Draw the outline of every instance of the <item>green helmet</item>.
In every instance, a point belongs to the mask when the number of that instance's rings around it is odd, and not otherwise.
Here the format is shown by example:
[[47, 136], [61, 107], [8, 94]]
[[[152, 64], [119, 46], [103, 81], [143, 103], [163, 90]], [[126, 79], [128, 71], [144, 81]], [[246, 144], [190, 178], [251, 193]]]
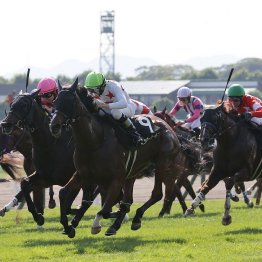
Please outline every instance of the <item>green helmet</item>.
[[103, 85], [105, 81], [105, 78], [103, 74], [94, 72], [90, 72], [86, 77], [85, 83], [85, 87], [87, 88], [94, 89]]
[[243, 86], [239, 84], [234, 84], [230, 85], [230, 86], [227, 92], [227, 96], [232, 97], [242, 96], [245, 95], [245, 90]]

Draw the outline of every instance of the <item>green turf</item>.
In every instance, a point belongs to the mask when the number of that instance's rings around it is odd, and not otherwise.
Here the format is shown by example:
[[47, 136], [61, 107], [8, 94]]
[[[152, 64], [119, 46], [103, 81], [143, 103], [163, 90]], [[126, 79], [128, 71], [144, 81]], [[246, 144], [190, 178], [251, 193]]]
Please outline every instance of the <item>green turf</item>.
[[157, 204], [145, 213], [141, 229], [135, 232], [130, 229], [132, 218], [138, 205], [133, 205], [130, 214], [130, 220], [121, 227], [116, 236], [109, 237], [103, 236], [112, 220], [102, 220], [103, 230], [97, 235], [91, 235], [90, 228], [95, 214], [100, 206], [92, 206], [77, 229], [75, 239], [70, 239], [61, 233], [62, 228], [59, 222], [59, 212], [57, 208], [53, 210], [45, 209], [45, 229], [41, 231], [37, 230], [32, 218], [26, 210], [18, 211], [10, 211], [4, 218], [0, 217], [0, 261], [102, 261], [217, 261], [262, 261], [261, 247], [262, 243], [262, 224], [260, 207], [249, 208], [242, 202], [232, 203], [232, 224], [226, 227], [221, 224], [224, 202], [220, 200], [205, 201], [206, 213], [202, 213], [198, 208], [195, 217], [183, 218], [177, 203], [170, 216], [160, 219], [157, 216], [162, 205]]

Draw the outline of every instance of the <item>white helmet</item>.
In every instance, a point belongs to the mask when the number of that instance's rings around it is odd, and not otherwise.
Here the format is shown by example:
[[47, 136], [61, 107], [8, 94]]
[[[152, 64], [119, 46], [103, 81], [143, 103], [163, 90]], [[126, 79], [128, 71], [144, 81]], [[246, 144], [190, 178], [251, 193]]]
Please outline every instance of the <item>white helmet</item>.
[[188, 97], [191, 96], [192, 92], [191, 89], [187, 88], [189, 87], [183, 86], [185, 87], [182, 87], [178, 90], [177, 95], [178, 98]]

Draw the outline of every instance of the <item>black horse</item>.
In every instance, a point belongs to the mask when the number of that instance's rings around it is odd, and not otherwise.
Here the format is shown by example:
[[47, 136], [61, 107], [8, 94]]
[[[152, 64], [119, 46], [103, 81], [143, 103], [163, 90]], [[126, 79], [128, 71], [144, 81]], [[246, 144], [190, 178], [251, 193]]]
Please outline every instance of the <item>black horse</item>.
[[257, 135], [262, 135], [258, 131], [247, 122], [243, 120], [237, 115], [230, 113], [227, 106], [221, 105], [214, 109], [206, 109], [201, 120], [201, 132], [200, 137], [202, 146], [204, 149], [208, 149], [212, 140], [217, 139], [217, 145], [213, 153], [213, 166], [209, 177], [206, 182], [202, 187], [199, 194], [194, 200], [185, 215], [189, 215], [195, 212], [194, 210], [204, 198], [207, 193], [218, 184], [219, 181], [225, 178], [229, 178], [229, 182], [226, 185], [226, 192], [225, 209], [222, 224], [227, 225], [231, 223], [230, 208], [230, 191], [234, 184], [236, 183], [253, 180], [257, 178], [261, 177], [262, 162], [261, 157], [261, 145], [259, 146], [257, 139]]
[[[152, 205], [162, 198], [162, 183], [163, 181], [168, 189], [166, 198], [170, 197], [175, 189], [175, 185], [174, 181], [179, 174], [181, 168], [178, 164], [181, 156], [180, 145], [178, 139], [173, 131], [163, 120], [153, 116], [143, 116], [141, 120], [146, 126], [150, 126], [151, 130], [158, 129], [157, 135], [140, 148], [127, 149], [116, 136], [117, 131], [117, 127], [113, 128], [112, 120], [107, 117], [108, 121], [103, 120], [96, 115], [89, 112], [83, 104], [76, 92], [78, 81], [77, 79], [72, 86], [67, 88], [63, 88], [59, 93], [55, 105], [56, 110], [50, 124], [50, 129], [55, 136], [59, 136], [64, 123], [68, 123], [72, 126], [73, 136], [75, 143], [75, 147], [74, 162], [77, 170], [73, 177], [65, 187], [60, 190], [61, 223], [63, 224], [65, 233], [70, 237], [75, 237], [74, 220], [69, 226], [65, 210], [67, 195], [72, 188], [87, 187], [97, 184], [107, 189], [107, 195], [102, 210], [98, 212], [92, 227], [92, 233], [97, 234], [101, 231], [100, 218], [108, 218], [113, 204], [118, 196], [122, 187], [123, 190], [123, 196], [117, 218], [107, 231], [105, 235], [114, 235], [120, 227], [125, 215], [129, 211], [133, 201], [133, 187], [135, 180], [143, 175], [148, 167], [151, 171], [153, 165], [155, 172], [155, 185], [150, 200], [138, 209], [132, 223], [132, 229], [137, 230], [141, 225], [141, 219], [145, 211]], [[80, 209], [82, 216], [86, 210]]]
[[[37, 211], [32, 201], [30, 194], [31, 191], [56, 185], [64, 186], [72, 176], [75, 171], [73, 160], [74, 145], [71, 143], [72, 133], [63, 128], [62, 134], [59, 139], [55, 139], [51, 134], [49, 130], [49, 125], [50, 119], [48, 115], [41, 105], [38, 99], [38, 91], [31, 94], [26, 93], [21, 94], [15, 99], [11, 106], [10, 111], [1, 124], [5, 134], [12, 134], [16, 131], [16, 127], [29, 130], [32, 141], [31, 151], [33, 148], [32, 158], [36, 171], [21, 182], [21, 194], [23, 194], [27, 203], [28, 209], [32, 214], [34, 219], [39, 226], [44, 225], [44, 218], [41, 212]], [[69, 211], [72, 203], [79, 191], [79, 189], [72, 191], [68, 201], [67, 212]]]
[[[31, 136], [27, 129], [22, 129], [18, 127], [15, 127], [11, 135], [4, 134], [1, 128], [0, 131], [0, 154], [1, 156], [12, 151], [19, 151], [24, 157], [24, 165], [23, 167], [27, 176], [31, 175], [35, 170], [34, 164], [32, 158], [32, 143]], [[44, 200], [45, 194], [44, 190], [37, 189], [33, 191], [33, 197], [34, 203], [36, 207], [37, 212], [43, 214], [44, 206]], [[23, 192], [19, 192], [10, 203], [7, 204], [4, 208], [0, 210], [0, 216], [4, 216], [6, 211], [8, 211], [19, 203], [24, 201], [24, 197], [22, 193]], [[15, 181], [20, 181], [21, 177], [17, 177], [11, 164], [1, 162], [1, 166], [4, 171]], [[56, 204], [53, 197], [54, 193], [51, 186], [49, 192], [50, 197], [49, 202], [49, 208], [54, 208]]]

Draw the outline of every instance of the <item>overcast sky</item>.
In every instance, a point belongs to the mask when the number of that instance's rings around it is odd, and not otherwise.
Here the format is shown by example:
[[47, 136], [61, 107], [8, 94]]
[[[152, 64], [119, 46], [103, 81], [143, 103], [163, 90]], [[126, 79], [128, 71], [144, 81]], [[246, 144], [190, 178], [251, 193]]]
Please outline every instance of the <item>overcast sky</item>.
[[262, 0], [134, 0], [130, 1], [120, 0], [20, 0], [0, 0], [1, 13], [0, 18], [1, 37], [0, 46], [0, 77], [16, 69], [30, 67], [34, 66], [48, 68], [52, 67], [65, 60], [76, 59], [86, 62], [99, 57], [100, 23], [100, 15], [102, 10], [115, 10], [115, 51], [116, 55], [135, 57], [145, 57], [150, 58], [161, 64], [179, 64], [196, 57], [206, 57], [218, 55], [230, 55], [242, 58], [247, 57], [257, 57], [262, 58], [261, 16]]

